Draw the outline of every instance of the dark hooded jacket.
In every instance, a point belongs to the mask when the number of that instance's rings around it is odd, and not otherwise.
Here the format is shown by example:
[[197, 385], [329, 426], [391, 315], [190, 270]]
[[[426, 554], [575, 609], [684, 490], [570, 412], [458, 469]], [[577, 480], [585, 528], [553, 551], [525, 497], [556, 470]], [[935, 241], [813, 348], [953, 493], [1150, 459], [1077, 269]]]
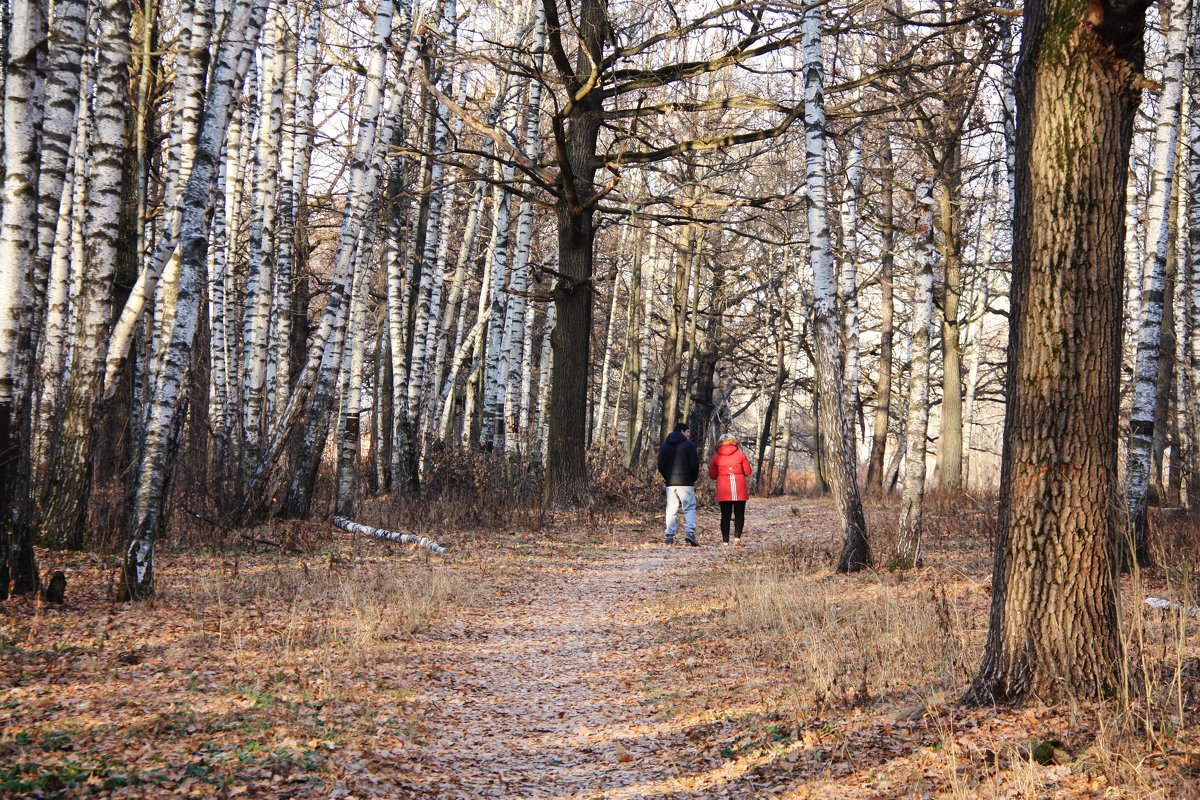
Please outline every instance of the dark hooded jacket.
[[695, 486], [699, 473], [699, 461], [697, 448], [693, 442], [681, 432], [672, 432], [661, 446], [658, 458], [658, 469], [668, 486]]

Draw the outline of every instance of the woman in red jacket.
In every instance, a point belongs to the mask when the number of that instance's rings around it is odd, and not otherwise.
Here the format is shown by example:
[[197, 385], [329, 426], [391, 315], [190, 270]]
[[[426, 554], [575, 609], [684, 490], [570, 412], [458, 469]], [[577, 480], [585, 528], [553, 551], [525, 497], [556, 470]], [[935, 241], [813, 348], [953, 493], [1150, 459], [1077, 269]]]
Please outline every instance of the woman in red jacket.
[[751, 474], [751, 466], [749, 461], [739, 448], [738, 438], [732, 434], [727, 433], [718, 440], [717, 451], [709, 464], [709, 476], [716, 481], [716, 494], [721, 510], [721, 528], [723, 543], [729, 545], [730, 521], [732, 516], [735, 523], [734, 544], [740, 546], [744, 523], [745, 507], [748, 496], [746, 477]]

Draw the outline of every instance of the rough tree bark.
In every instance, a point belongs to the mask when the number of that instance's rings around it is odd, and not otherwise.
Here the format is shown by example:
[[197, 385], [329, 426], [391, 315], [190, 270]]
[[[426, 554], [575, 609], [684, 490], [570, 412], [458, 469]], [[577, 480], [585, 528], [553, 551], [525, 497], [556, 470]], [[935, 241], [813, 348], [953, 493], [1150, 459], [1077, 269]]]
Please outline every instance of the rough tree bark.
[[564, 26], [553, 0], [543, 0], [547, 34], [556, 69], [568, 85], [573, 101], [552, 119], [559, 150], [559, 196], [554, 204], [558, 230], [558, 276], [554, 286], [555, 321], [551, 335], [552, 361], [549, 405], [545, 494], [553, 502], [571, 502], [588, 490], [585, 454], [590, 343], [593, 303], [594, 218], [598, 196], [594, 177], [600, 165], [595, 153], [603, 116], [601, 92], [588, 78], [602, 59], [603, 43], [611, 36], [603, 0], [582, 0], [576, 22], [579, 47], [574, 67], [562, 49], [561, 38]]
[[1116, 479], [1123, 252], [1127, 166], [1138, 95], [1133, 82], [1141, 75], [1145, 3], [1119, 4], [1073, 0], [1031, 0], [1026, 4], [1024, 35], [1017, 84], [1019, 114], [1011, 322], [1000, 505], [995, 552], [989, 633], [981, 668], [965, 700], [985, 704], [1104, 695], [1118, 681], [1117, 598], [1113, 564], [1115, 538], [1121, 530]]

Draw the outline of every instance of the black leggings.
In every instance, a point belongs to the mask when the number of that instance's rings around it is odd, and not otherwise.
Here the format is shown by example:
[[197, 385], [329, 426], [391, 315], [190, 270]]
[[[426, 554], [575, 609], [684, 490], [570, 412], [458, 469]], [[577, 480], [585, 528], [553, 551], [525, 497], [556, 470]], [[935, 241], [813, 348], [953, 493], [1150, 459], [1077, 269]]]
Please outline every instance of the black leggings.
[[735, 523], [735, 538], [740, 539], [743, 534], [746, 500], [738, 501], [720, 501], [721, 517], [721, 530], [723, 542], [728, 542], [729, 538], [731, 515]]

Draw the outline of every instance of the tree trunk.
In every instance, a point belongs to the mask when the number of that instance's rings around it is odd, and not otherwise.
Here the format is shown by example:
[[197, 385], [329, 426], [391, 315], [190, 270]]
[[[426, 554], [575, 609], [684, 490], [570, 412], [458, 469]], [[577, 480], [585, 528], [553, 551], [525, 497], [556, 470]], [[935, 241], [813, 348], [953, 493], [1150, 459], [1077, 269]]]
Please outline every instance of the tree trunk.
[[933, 281], [937, 258], [937, 249], [933, 234], [934, 200], [929, 182], [923, 180], [918, 186], [917, 203], [920, 213], [915, 235], [922, 243], [920, 270], [914, 279], [911, 330], [913, 354], [910, 377], [906, 437], [906, 457], [898, 534], [890, 560], [890, 567], [904, 569], [922, 566], [923, 498], [926, 474], [926, 445], [929, 417], [929, 384], [930, 330], [933, 320]]
[[119, 596], [126, 600], [144, 597], [153, 591], [153, 550], [159, 534], [166, 481], [174, 459], [183, 408], [183, 388], [197, 324], [202, 293], [201, 275], [206, 263], [208, 221], [221, 150], [235, 96], [247, 72], [266, 11], [267, 0], [250, 0], [228, 12], [229, 30], [239, 31], [243, 35], [222, 40], [216, 54], [216, 64], [200, 131], [197, 157], [182, 195], [180, 212], [181, 268], [175, 320], [166, 349], [163, 369], [150, 397], [150, 421], [138, 466], [129, 545], [126, 549]]
[[1065, 0], [1031, 0], [1027, 5], [1017, 88], [1019, 107], [1011, 328], [1006, 388], [1007, 404], [989, 632], [981, 668], [966, 699], [974, 703], [1051, 702], [1067, 697], [1104, 695], [1118, 682], [1117, 599], [1112, 548], [1122, 526], [1114, 500], [1119, 490], [1116, 480], [1124, 219], [1128, 160], [1138, 96], [1132, 84], [1141, 74], [1144, 6], [1085, 5]]
[[668, 324], [666, 341], [664, 346], [663, 393], [662, 419], [659, 440], [664, 439], [673, 429], [679, 415], [681, 366], [680, 352], [683, 344], [688, 275], [691, 260], [692, 238], [692, 224], [680, 227], [674, 250], [674, 270], [671, 299], [671, 314]]
[[856, 479], [856, 464], [851, 423], [845, 403], [842, 358], [838, 333], [837, 282], [827, 215], [825, 114], [823, 96], [822, 25], [822, 7], [814, 6], [806, 9], [802, 22], [802, 44], [804, 96], [805, 151], [810, 262], [814, 293], [813, 316], [815, 361], [820, 400], [819, 427], [825, 449], [824, 468], [836, 504], [843, 541], [843, 548], [837, 565], [838, 573], [856, 571], [871, 565], [871, 555], [866, 536], [866, 526]]
[[28, 453], [31, 414], [25, 370], [32, 362], [32, 332], [25, 328], [34, 294], [31, 271], [34, 244], [28, 232], [36, 228], [37, 200], [37, 157], [36, 148], [41, 86], [37, 63], [48, 9], [35, 0], [13, 0], [8, 9], [3, 116], [4, 167], [0, 227], [0, 505], [0, 524], [7, 528], [0, 564], [0, 597], [7, 597], [11, 578], [13, 593], [28, 593], [37, 589], [38, 579], [32, 544], [33, 524]]
[[105, 338], [111, 318], [112, 279], [121, 241], [121, 215], [124, 199], [122, 183], [126, 145], [126, 104], [123, 93], [128, 74], [130, 10], [126, 0], [110, 0], [103, 6], [101, 37], [105, 44], [96, 68], [96, 90], [99, 95], [88, 151], [89, 169], [84, 228], [87, 243], [87, 262], [78, 264], [84, 282], [64, 396], [61, 424], [55, 442], [43, 517], [44, 529], [54, 543], [81, 548], [91, 485], [92, 454], [95, 441], [99, 392], [103, 371]]
[[[595, 153], [602, 120], [602, 99], [594, 87], [576, 89], [574, 101], [553, 120], [560, 151], [561, 195], [555, 204], [558, 233], [559, 276], [552, 291], [556, 309], [554, 329], [551, 335], [552, 359], [545, 492], [548, 501], [571, 503], [587, 491], [586, 438], [593, 291], [594, 219], [596, 200], [595, 174], [599, 164]], [[584, 0], [579, 8], [577, 24], [580, 43], [574, 74], [587, 77], [601, 61], [603, 44], [609, 36], [605, 5], [601, 0]], [[553, 19], [547, 18], [547, 34], [558, 39], [562, 29], [556, 13]]]
[[642, 318], [641, 314], [643, 287], [643, 251], [645, 243], [645, 234], [635, 215], [630, 224], [633, 238], [633, 255], [626, 312], [626, 360], [629, 370], [629, 400], [628, 423], [626, 430], [625, 468], [631, 469], [636, 459], [638, 440], [641, 432], [638, 420], [642, 402], [643, 362], [642, 337]]
[[718, 257], [713, 263], [712, 286], [712, 306], [704, 334], [704, 347], [697, 353], [695, 375], [692, 390], [693, 400], [689, 422], [691, 434], [698, 447], [705, 451], [710, 438], [711, 426], [715, 411], [716, 369], [719, 361], [724, 339], [724, 319], [727, 303], [727, 295], [725, 279], [725, 267]]
[[854, 441], [854, 420], [858, 415], [860, 396], [859, 388], [860, 366], [859, 344], [860, 338], [860, 323], [858, 309], [858, 207], [862, 186], [862, 133], [858, 131], [851, 136], [846, 155], [846, 182], [839, 212], [841, 227], [843, 256], [839, 265], [838, 286], [844, 365], [845, 402], [846, 412], [850, 420], [851, 437]]
[[875, 394], [875, 411], [871, 452], [869, 460], [866, 484], [867, 490], [884, 491], [884, 467], [890, 415], [892, 372], [893, 318], [894, 218], [893, 184], [895, 176], [890, 134], [885, 130], [879, 152], [880, 164], [880, 256], [881, 314], [879, 372]]
[[[1189, 84], [1190, 102], [1188, 126], [1189, 133], [1188, 162], [1190, 185], [1188, 195], [1188, 235], [1187, 260], [1190, 283], [1186, 289], [1188, 316], [1187, 332], [1189, 344], [1184, 355], [1188, 368], [1187, 397], [1179, 399], [1184, 412], [1190, 445], [1187, 492], [1189, 509], [1200, 508], [1200, 70], [1193, 70]], [[1190, 41], [1191, 63], [1200, 65], [1200, 23], [1200, 14], [1194, 14], [1193, 32]]]
[[1121, 549], [1123, 567], [1127, 567], [1133, 558], [1142, 566], [1150, 563], [1147, 523], [1147, 509], [1152, 466], [1152, 454], [1161, 339], [1163, 328], [1166, 266], [1170, 234], [1169, 211], [1180, 124], [1183, 72], [1186, 59], [1191, 10], [1191, 0], [1175, 0], [1170, 7], [1167, 41], [1167, 61], [1164, 70], [1151, 161], [1150, 195], [1147, 201], [1147, 221], [1141, 284], [1141, 308], [1133, 382], [1129, 441], [1126, 460], [1127, 511], [1129, 522], [1128, 540]]
[[941, 330], [942, 337], [943, 373], [940, 425], [938, 443], [938, 484], [945, 489], [961, 488], [962, 459], [962, 357], [960, 327], [960, 303], [962, 291], [962, 248], [960, 219], [961, 207], [961, 145], [956, 141], [937, 181], [935, 193], [939, 208], [938, 220], [942, 235], [943, 273]]

